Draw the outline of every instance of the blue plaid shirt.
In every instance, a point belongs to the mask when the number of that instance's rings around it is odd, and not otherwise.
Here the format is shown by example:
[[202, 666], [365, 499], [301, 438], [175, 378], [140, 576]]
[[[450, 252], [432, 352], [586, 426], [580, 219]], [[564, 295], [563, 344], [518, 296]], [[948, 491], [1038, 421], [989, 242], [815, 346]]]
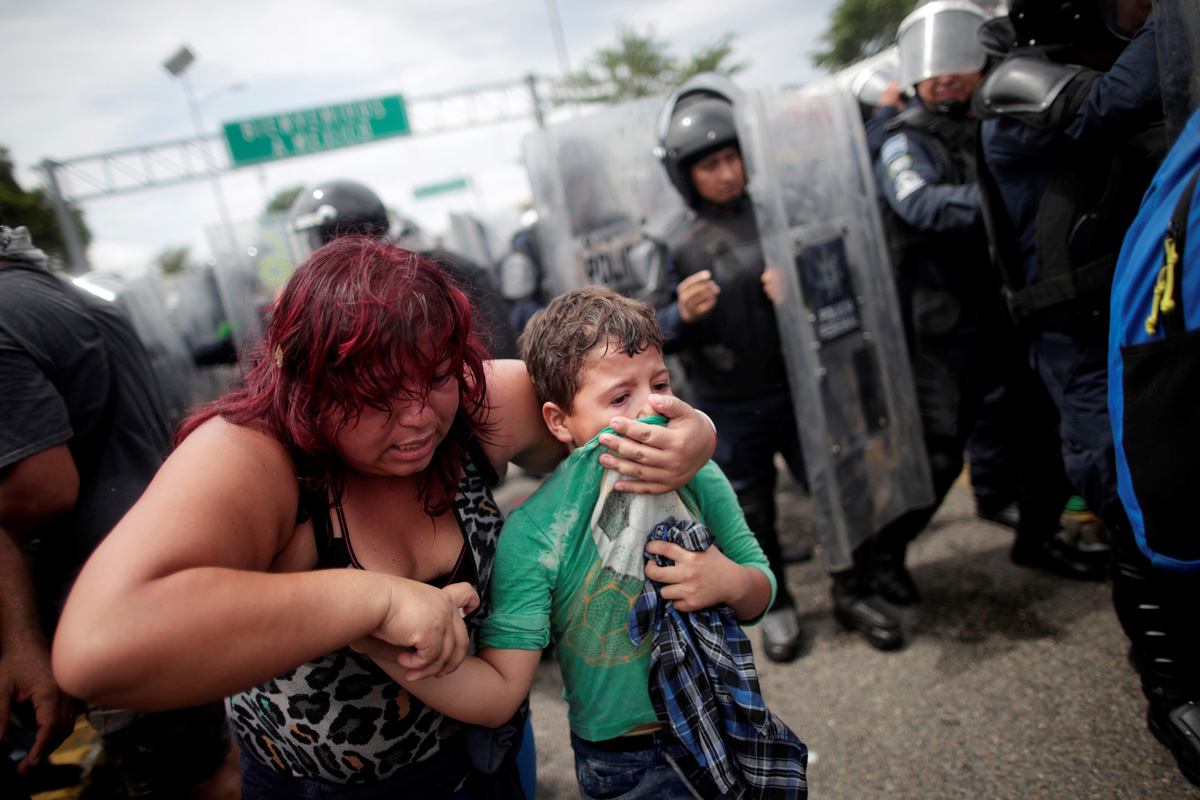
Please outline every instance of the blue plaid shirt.
[[[724, 604], [697, 612], [679, 613], [671, 600], [662, 601], [659, 584], [649, 578], [629, 614], [627, 626], [631, 640], [637, 645], [653, 629], [654, 635], [648, 693], [665, 732], [687, 748], [693, 763], [681, 765], [697, 789], [708, 798], [723, 795], [731, 800], [807, 798], [806, 776], [807, 748], [794, 733], [766, 708], [759, 686], [751, 645], [730, 608]], [[656, 526], [649, 539], [667, 541], [693, 551], [703, 551], [715, 543], [711, 531], [699, 523], [669, 521]], [[672, 560], [646, 552], [645, 557], [665, 567], [673, 564]]]

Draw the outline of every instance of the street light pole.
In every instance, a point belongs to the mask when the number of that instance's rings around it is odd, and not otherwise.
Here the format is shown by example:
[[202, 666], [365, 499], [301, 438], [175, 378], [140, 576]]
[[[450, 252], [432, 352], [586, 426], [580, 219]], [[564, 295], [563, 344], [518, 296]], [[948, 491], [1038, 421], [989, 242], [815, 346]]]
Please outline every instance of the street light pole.
[[237, 313], [238, 307], [234, 302], [233, 289], [225, 279], [225, 273], [231, 268], [235, 268], [240, 258], [233, 224], [226, 203], [218, 173], [205, 132], [198, 105], [186, 72], [195, 57], [186, 46], [182, 46], [171, 58], [162, 64], [172, 75], [179, 78], [182, 84], [197, 134], [201, 141], [204, 156], [208, 164], [213, 190], [225, 236], [227, 252], [225, 256], [229, 263], [222, 266], [218, 257], [217, 261], [218, 267], [214, 272], [216, 279], [219, 298], [224, 308], [226, 320], [230, 323], [236, 343], [240, 343], [246, 332], [241, 315]]
[[219, 176], [205, 131], [199, 108], [186, 70], [196, 59], [187, 46], [181, 46], [180, 50], [162, 65], [172, 74], [179, 79], [183, 88], [197, 136], [200, 140], [203, 154], [208, 166], [215, 198], [225, 235], [227, 252], [231, 256], [236, 257], [237, 247], [235, 232], [225, 199]]
[[564, 36], [556, 2], [555, 0], [547, 0], [547, 7], [550, 19], [552, 32], [556, 47], [560, 67], [564, 79], [570, 76], [571, 70]]

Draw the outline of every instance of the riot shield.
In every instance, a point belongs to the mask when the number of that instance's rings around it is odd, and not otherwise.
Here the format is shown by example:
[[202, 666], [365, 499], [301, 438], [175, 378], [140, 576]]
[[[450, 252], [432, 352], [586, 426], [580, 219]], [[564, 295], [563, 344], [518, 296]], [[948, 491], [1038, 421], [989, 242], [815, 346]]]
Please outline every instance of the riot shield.
[[207, 231], [210, 244], [215, 255], [212, 265], [227, 324], [240, 354], [246, 347], [249, 339], [256, 331], [260, 310], [271, 302], [275, 294], [287, 280], [297, 263], [294, 239], [287, 228], [287, 212], [276, 212], [251, 220], [239, 222], [235, 226], [237, 249], [232, 252], [222, 245], [226, 241], [222, 226], [211, 226]]
[[734, 108], [750, 194], [754, 205], [766, 263], [783, 290], [774, 296], [823, 559], [830, 571], [850, 567], [854, 548], [905, 511], [933, 503], [930, 474], [895, 289], [857, 101], [846, 91], [820, 96], [791, 92], [774, 94], [750, 93]]
[[547, 294], [551, 297], [587, 284], [604, 284], [627, 296], [648, 299], [653, 280], [630, 264], [630, 249], [643, 241], [642, 227], [654, 215], [684, 206], [652, 153], [655, 120], [662, 98], [638, 100], [544, 128], [526, 136], [521, 144], [539, 222]]
[[1175, 141], [1193, 112], [1200, 104], [1200, 65], [1196, 56], [1200, 51], [1200, 0], [1175, 0], [1155, 4], [1157, 48], [1168, 139], [1171, 144]]
[[481, 220], [471, 214], [462, 212], [451, 212], [449, 216], [450, 222], [450, 236], [449, 249], [464, 256], [471, 261], [494, 272], [494, 265], [498, 259], [493, 255], [493, 249], [489, 242], [488, 232]]
[[843, 90], [850, 91], [864, 106], [875, 107], [880, 104], [880, 96], [889, 84], [899, 79], [900, 60], [898, 48], [894, 46], [888, 49], [846, 67], [820, 79], [810, 82], [797, 90], [806, 96], [815, 95], [822, 96]]
[[90, 272], [73, 280], [77, 285], [112, 302], [123, 310], [129, 319], [150, 360], [150, 367], [158, 379], [171, 422], [175, 423], [198, 405], [215, 397], [228, 383], [231, 377], [229, 371], [197, 366], [182, 332], [172, 320], [170, 307], [170, 291], [165, 292], [156, 277], [148, 275], [129, 280], [105, 273]]

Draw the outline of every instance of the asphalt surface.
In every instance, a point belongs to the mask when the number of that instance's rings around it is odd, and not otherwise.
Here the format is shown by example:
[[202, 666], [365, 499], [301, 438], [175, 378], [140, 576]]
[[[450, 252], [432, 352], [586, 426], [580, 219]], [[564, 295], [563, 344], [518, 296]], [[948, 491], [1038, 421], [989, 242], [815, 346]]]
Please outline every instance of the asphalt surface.
[[[1111, 608], [1111, 584], [1075, 582], [1010, 563], [1011, 530], [976, 518], [969, 487], [960, 481], [923, 535], [909, 549], [909, 567], [924, 596], [920, 605], [901, 610], [907, 642], [899, 651], [874, 651], [858, 634], [845, 631], [832, 616], [828, 576], [818, 560], [788, 566], [788, 579], [799, 608], [807, 646], [799, 659], [787, 665], [756, 659], [767, 705], [808, 744], [810, 797], [826, 800], [863, 800], [867, 798], [1029, 800], [1089, 798], [1156, 800], [1200, 798], [1200, 791], [1180, 775], [1170, 754], [1146, 729], [1144, 702], [1136, 676], [1126, 661], [1127, 642]], [[533, 722], [538, 751], [538, 800], [579, 797], [557, 664], [550, 658], [541, 664], [532, 694]], [[803, 493], [785, 478], [779, 486], [780, 528], [785, 540], [816, 544]], [[498, 499], [507, 508], [538, 485], [530, 478], [517, 476], [501, 486]], [[757, 652], [761, 652], [758, 630], [747, 629]]]

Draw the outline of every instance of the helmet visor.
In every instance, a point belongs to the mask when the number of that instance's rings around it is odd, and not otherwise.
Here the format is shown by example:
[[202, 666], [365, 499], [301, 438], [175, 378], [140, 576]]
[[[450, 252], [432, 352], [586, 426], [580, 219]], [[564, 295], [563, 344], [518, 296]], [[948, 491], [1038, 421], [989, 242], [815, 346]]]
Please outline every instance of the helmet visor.
[[290, 235], [292, 247], [298, 261], [304, 261], [323, 243], [322, 230], [337, 218], [337, 211], [332, 205], [322, 204], [313, 209], [293, 215], [288, 221], [287, 228]]
[[911, 87], [926, 79], [947, 75], [981, 72], [986, 63], [986, 54], [978, 38], [978, 29], [986, 17], [978, 7], [968, 2], [953, 2], [947, 1], [928, 4], [919, 8], [902, 22], [898, 35], [898, 45], [900, 57], [900, 80], [903, 87]]

